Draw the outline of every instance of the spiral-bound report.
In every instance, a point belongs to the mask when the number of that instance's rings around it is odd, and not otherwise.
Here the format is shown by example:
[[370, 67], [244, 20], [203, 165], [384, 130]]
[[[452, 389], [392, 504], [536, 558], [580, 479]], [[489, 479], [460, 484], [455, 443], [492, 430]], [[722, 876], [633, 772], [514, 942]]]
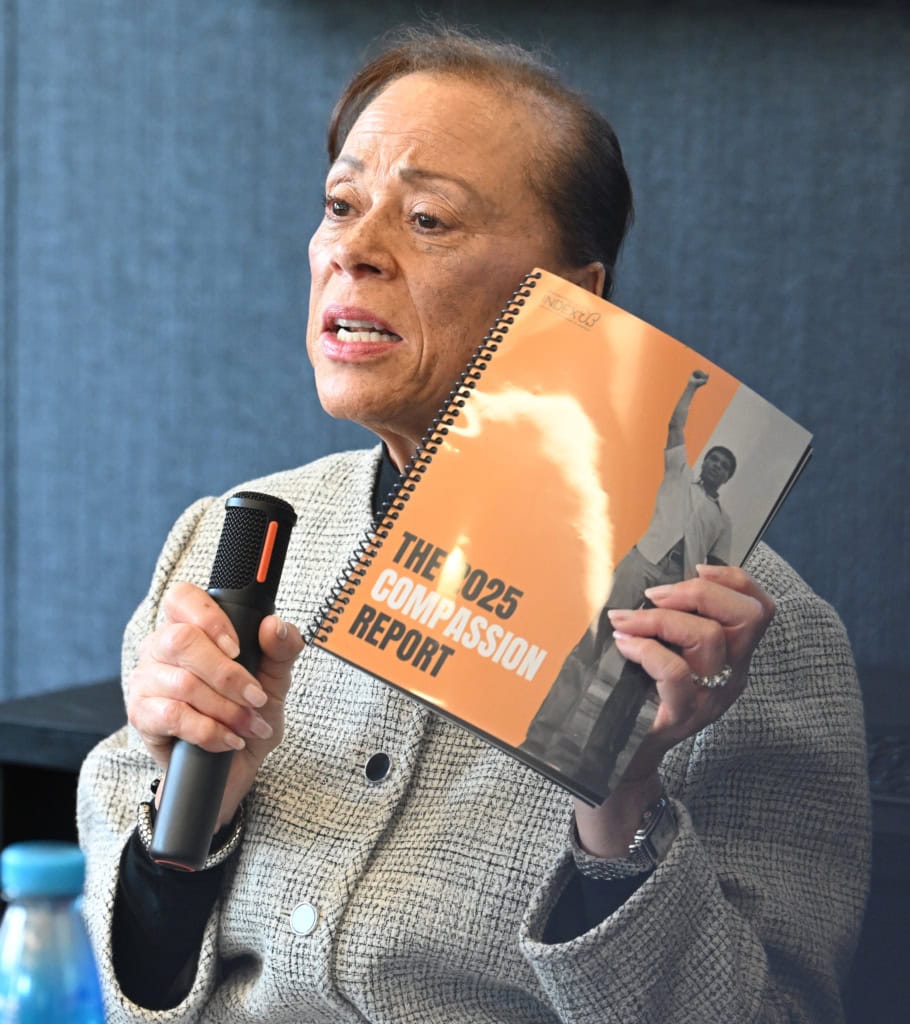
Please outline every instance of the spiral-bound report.
[[377, 520], [325, 602], [310, 632], [312, 642], [388, 683], [489, 741], [592, 804], [607, 797], [654, 718], [651, 682], [638, 667], [624, 661], [613, 644], [605, 609], [640, 605], [645, 587], [688, 577], [699, 562], [743, 563], [811, 455], [811, 434], [698, 352], [631, 314], [546, 271], [529, 273], [468, 364]]

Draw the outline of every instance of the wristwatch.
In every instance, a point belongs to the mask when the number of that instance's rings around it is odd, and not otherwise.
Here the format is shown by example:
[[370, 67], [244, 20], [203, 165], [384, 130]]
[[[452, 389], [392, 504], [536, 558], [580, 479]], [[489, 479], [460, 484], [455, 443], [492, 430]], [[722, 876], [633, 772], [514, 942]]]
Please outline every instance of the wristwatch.
[[653, 870], [663, 860], [678, 832], [678, 824], [671, 800], [664, 794], [644, 812], [640, 825], [629, 847], [628, 856], [620, 858], [599, 858], [585, 852], [579, 844], [576, 830], [573, 825], [573, 855], [577, 869], [587, 877], [605, 880], [627, 878]]

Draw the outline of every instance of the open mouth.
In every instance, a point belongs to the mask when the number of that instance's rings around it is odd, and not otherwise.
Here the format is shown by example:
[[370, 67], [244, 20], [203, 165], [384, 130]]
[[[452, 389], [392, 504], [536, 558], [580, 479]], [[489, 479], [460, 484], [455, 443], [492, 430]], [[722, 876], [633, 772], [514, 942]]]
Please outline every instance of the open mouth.
[[400, 336], [386, 329], [379, 324], [371, 321], [342, 318], [335, 318], [329, 324], [329, 328], [341, 342], [350, 342], [363, 343], [397, 341], [401, 340]]

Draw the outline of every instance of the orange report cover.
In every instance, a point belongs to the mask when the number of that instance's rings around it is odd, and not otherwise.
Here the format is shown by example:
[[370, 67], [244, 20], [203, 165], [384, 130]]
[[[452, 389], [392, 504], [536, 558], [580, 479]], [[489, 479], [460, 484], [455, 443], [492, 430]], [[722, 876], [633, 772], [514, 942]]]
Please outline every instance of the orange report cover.
[[640, 606], [645, 587], [688, 577], [702, 561], [742, 564], [811, 454], [811, 435], [736, 379], [682, 343], [609, 302], [543, 270], [529, 274], [478, 350], [364, 542], [354, 568], [329, 597], [312, 632], [312, 641], [483, 736], [592, 804], [605, 799], [652, 721], [649, 679], [615, 650], [605, 608]]

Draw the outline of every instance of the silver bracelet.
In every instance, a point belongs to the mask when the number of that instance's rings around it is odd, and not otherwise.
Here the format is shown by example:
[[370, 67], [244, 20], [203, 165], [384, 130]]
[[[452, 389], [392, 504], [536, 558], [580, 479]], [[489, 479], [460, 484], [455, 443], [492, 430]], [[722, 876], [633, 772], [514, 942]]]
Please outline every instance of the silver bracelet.
[[580, 873], [590, 878], [609, 881], [632, 877], [654, 870], [666, 855], [678, 832], [678, 822], [671, 801], [664, 793], [658, 801], [646, 810], [626, 856], [621, 858], [600, 858], [589, 854], [581, 848], [574, 821], [571, 828], [571, 844], [575, 866]]
[[[231, 832], [227, 840], [215, 850], [210, 852], [203, 863], [200, 871], [212, 868], [224, 863], [238, 848], [242, 839], [244, 823], [244, 810], [242, 802], [231, 823]], [[153, 832], [153, 803], [149, 801], [140, 803], [137, 810], [137, 832], [139, 839], [146, 851], [150, 855]]]

